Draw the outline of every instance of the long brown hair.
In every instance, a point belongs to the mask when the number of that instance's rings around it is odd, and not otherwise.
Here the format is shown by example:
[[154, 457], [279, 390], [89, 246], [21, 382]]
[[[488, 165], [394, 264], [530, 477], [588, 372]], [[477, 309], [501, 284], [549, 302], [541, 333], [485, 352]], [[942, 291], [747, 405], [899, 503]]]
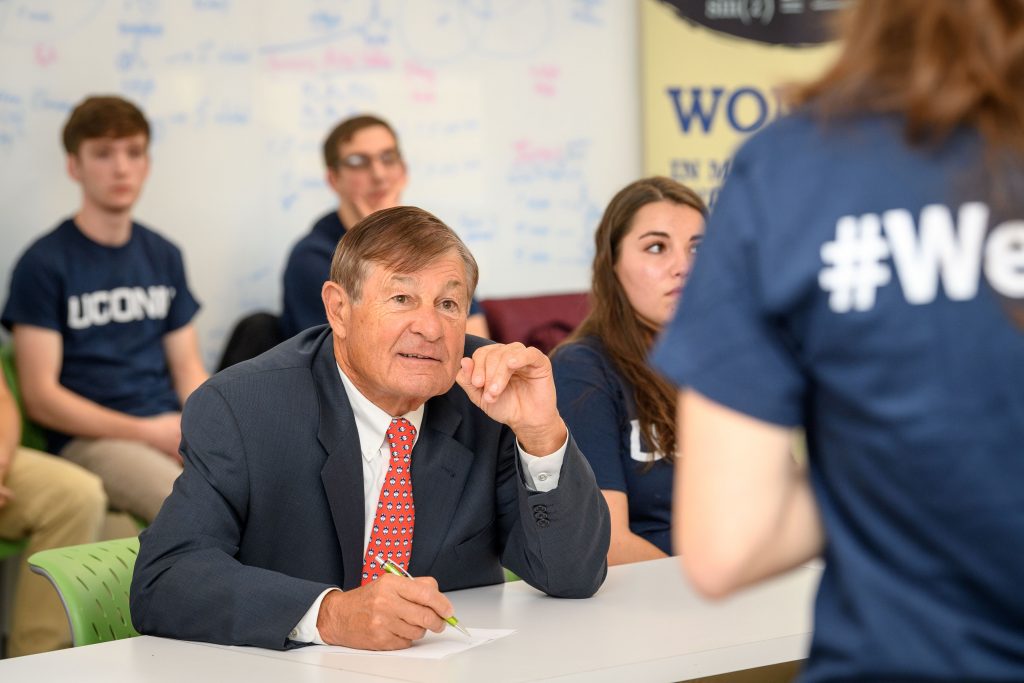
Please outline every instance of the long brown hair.
[[599, 338], [616, 369], [633, 388], [641, 436], [650, 447], [663, 454], [668, 462], [674, 462], [676, 446], [676, 389], [648, 365], [647, 356], [656, 334], [660, 331], [639, 316], [630, 303], [615, 271], [623, 237], [629, 232], [636, 214], [645, 205], [661, 201], [692, 207], [706, 217], [707, 209], [701, 197], [692, 190], [670, 178], [657, 176], [635, 181], [618, 192], [607, 207], [596, 231], [590, 298], [591, 311], [566, 343], [588, 336]]
[[991, 151], [1005, 150], [1024, 155], [1024, 0], [862, 0], [850, 3], [840, 17], [838, 26], [843, 46], [836, 62], [822, 77], [791, 92], [790, 103], [797, 105], [813, 103], [823, 114], [871, 112], [903, 114], [907, 138], [912, 143], [940, 143], [958, 127], [969, 126], [979, 131]]
[[[908, 143], [918, 145], [939, 144], [960, 127], [975, 129], [985, 142], [983, 176], [969, 181], [985, 188], [992, 202], [1004, 211], [1018, 212], [1021, 206], [1020, 189], [1024, 176], [1024, 0], [861, 0], [850, 3], [840, 17], [838, 31], [844, 43], [836, 63], [819, 79], [789, 92], [790, 105], [807, 105], [823, 117], [871, 112], [901, 114]], [[1024, 328], [1024, 300], [1001, 297], [1014, 323]]]

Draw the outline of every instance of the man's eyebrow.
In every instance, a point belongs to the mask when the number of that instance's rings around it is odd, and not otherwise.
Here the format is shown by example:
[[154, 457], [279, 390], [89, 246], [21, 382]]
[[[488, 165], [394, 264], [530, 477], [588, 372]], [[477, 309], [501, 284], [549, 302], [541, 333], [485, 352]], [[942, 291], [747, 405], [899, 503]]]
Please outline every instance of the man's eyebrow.
[[[406, 275], [396, 274], [390, 276], [385, 283], [385, 287], [393, 287], [397, 285], [402, 286], [414, 286], [418, 284], [419, 279], [411, 275]], [[443, 284], [443, 291], [447, 292], [453, 290], [467, 287], [464, 281], [457, 279], [452, 279]]]
[[397, 152], [398, 148], [394, 146], [375, 151], [367, 151], [353, 150], [341, 155], [342, 158], [353, 155], [368, 156], [372, 156], [386, 153]]
[[410, 275], [393, 274], [389, 277], [386, 284], [403, 284], [408, 285], [417, 283], [417, 278]]

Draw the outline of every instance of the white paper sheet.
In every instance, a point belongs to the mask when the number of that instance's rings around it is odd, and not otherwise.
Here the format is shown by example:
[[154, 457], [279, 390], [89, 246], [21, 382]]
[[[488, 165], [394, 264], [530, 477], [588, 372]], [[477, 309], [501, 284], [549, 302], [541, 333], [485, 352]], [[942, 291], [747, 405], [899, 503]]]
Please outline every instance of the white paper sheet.
[[517, 632], [513, 629], [488, 629], [474, 628], [470, 629], [471, 637], [466, 636], [454, 628], [447, 628], [440, 634], [428, 631], [423, 639], [414, 642], [410, 648], [390, 651], [370, 651], [339, 646], [321, 645], [314, 645], [289, 651], [289, 654], [314, 653], [335, 653], [407, 658], [440, 659], [507, 636]]

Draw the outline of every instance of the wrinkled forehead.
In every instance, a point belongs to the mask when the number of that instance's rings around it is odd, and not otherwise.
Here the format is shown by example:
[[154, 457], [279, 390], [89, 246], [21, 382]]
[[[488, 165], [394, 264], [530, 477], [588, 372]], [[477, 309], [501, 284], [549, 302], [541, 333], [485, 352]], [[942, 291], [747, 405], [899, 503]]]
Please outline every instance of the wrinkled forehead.
[[442, 294], [455, 295], [468, 298], [469, 288], [465, 262], [454, 249], [431, 260], [419, 263], [404, 259], [397, 263], [371, 263], [364, 279], [364, 288], [382, 293], [397, 290], [406, 290], [426, 296], [434, 296]]

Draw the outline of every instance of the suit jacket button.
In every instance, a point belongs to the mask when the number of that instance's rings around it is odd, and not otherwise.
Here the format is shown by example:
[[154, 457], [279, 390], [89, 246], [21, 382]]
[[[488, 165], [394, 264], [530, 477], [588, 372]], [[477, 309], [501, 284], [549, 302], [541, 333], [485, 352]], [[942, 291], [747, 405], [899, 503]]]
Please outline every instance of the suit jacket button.
[[543, 519], [538, 519], [537, 524], [538, 527], [545, 528], [549, 526], [550, 522], [545, 518]]

